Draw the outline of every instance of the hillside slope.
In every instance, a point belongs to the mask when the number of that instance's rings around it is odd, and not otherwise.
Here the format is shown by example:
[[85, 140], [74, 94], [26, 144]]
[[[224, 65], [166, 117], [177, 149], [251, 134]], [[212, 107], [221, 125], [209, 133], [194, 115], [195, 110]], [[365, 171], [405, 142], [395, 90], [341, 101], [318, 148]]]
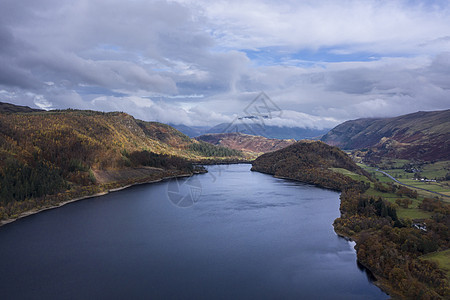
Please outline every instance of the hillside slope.
[[342, 190], [349, 186], [358, 186], [358, 182], [351, 179], [351, 178], [333, 170], [333, 168], [341, 168], [363, 176], [371, 177], [367, 173], [355, 164], [350, 157], [336, 147], [333, 147], [319, 141], [312, 142], [306, 141], [301, 141], [277, 151], [264, 154], [257, 158], [252, 164], [252, 171], [256, 171], [271, 174], [277, 176], [301, 181], [336, 190]]
[[214, 145], [218, 145], [241, 151], [257, 153], [264, 153], [273, 151], [281, 149], [292, 144], [296, 141], [292, 139], [288, 140], [276, 139], [271, 139], [260, 136], [256, 136], [237, 132], [238, 133], [225, 133], [209, 134], [201, 135], [195, 139], [206, 142]]
[[[337, 233], [355, 240], [358, 261], [372, 272], [377, 278], [377, 284], [396, 299], [448, 299], [450, 291], [445, 268], [440, 269], [437, 264], [421, 258], [425, 254], [442, 253], [450, 247], [449, 235], [450, 205], [436, 199], [419, 199], [413, 191], [393, 184], [385, 185], [376, 181], [368, 174], [354, 163], [344, 152], [333, 146], [318, 142], [299, 142], [277, 151], [263, 154], [253, 162], [252, 170], [291, 179], [341, 191], [340, 217], [335, 220], [333, 225]], [[415, 227], [411, 219], [400, 219], [396, 213], [400, 205], [407, 208], [414, 201], [416, 208], [433, 214], [429, 219], [417, 221], [427, 225], [425, 230]]]
[[68, 110], [54, 111], [39, 111], [24, 109], [9, 104], [0, 106], [8, 107], [8, 113], [0, 113], [0, 220], [39, 206], [44, 206], [72, 198], [92, 194], [138, 182], [143, 182], [183, 174], [191, 174], [194, 170], [193, 162], [202, 161], [243, 160], [242, 152], [198, 141], [188, 137], [170, 126], [155, 122], [146, 122], [138, 120], [127, 114], [119, 112], [105, 113], [93, 111]]
[[0, 102], [0, 113], [20, 113], [37, 112], [41, 112], [44, 110], [38, 109], [34, 109], [27, 106], [21, 106], [3, 102]]
[[419, 112], [392, 118], [359, 119], [345, 122], [337, 126], [320, 139], [330, 145], [338, 146], [343, 149], [356, 149], [371, 148], [376, 152], [370, 155], [381, 157], [380, 156], [429, 161], [434, 160], [450, 160], [450, 124], [450, 110], [443, 111]]

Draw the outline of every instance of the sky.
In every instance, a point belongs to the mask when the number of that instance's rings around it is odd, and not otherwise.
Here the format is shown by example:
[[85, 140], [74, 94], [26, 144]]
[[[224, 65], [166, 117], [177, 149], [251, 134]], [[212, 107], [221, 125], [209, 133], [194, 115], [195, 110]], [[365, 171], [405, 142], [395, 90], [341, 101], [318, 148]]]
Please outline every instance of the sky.
[[211, 126], [247, 115], [245, 109], [263, 91], [282, 112], [265, 123], [274, 125], [295, 127], [330, 128], [346, 120], [367, 117], [390, 117], [418, 111], [450, 109], [450, 1], [392, 0], [344, 0], [250, 1], [132, 0], [1, 0], [0, 5], [0, 101], [44, 109], [89, 109], [103, 111], [124, 111], [139, 119], [192, 126]]

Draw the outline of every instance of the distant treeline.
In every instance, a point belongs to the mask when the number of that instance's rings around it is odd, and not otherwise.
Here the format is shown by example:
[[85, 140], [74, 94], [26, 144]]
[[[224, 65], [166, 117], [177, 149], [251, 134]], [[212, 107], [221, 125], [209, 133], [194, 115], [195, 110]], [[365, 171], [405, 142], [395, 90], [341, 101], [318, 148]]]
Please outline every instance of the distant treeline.
[[226, 157], [233, 157], [231, 156], [239, 157], [243, 157], [243, 155], [241, 151], [228, 148], [220, 146], [213, 145], [205, 142], [200, 141], [199, 143], [194, 143], [189, 145], [188, 148], [191, 151], [203, 156]]
[[124, 154], [125, 158], [129, 160], [129, 166], [135, 167], [142, 166], [147, 166], [159, 168], [172, 169], [177, 169], [192, 172], [193, 168], [192, 163], [183, 158], [175, 156], [168, 155], [162, 154], [158, 154], [145, 150], [141, 151], [134, 151], [129, 154], [124, 150]]

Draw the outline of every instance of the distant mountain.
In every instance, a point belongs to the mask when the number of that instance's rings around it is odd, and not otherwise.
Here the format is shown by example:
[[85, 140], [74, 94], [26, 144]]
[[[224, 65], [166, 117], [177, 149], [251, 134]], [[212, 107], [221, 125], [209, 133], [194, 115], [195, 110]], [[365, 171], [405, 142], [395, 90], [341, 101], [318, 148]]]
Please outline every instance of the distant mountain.
[[195, 139], [210, 143], [214, 145], [218, 145], [246, 152], [263, 153], [269, 152], [281, 149], [294, 143], [295, 143], [295, 139], [270, 139], [265, 137], [246, 134], [237, 132], [233, 133], [217, 133], [201, 135]]
[[196, 137], [201, 135], [208, 131], [208, 129], [211, 127], [203, 126], [188, 126], [181, 124], [176, 124], [178, 125], [173, 124], [169, 124], [169, 125], [178, 130], [184, 134], [192, 138], [192, 137]]
[[259, 121], [252, 122], [248, 120], [239, 120], [233, 123], [222, 123], [213, 127], [209, 129], [206, 133], [223, 133], [238, 132], [246, 134], [263, 136], [267, 138], [284, 139], [293, 139], [297, 140], [306, 139], [317, 139], [324, 134], [328, 132], [329, 129], [315, 129], [311, 128], [289, 127], [285, 127], [273, 126], [265, 124], [264, 121], [258, 122]]
[[338, 125], [320, 139], [328, 144], [337, 146], [343, 149], [359, 149], [370, 148], [371, 151], [369, 155], [375, 157], [390, 157], [430, 161], [433, 160], [450, 160], [450, 110], [442, 111], [420, 112], [390, 118], [375, 118], [351, 120]]
[[0, 102], [0, 113], [24, 113], [37, 112], [41, 112], [44, 110], [38, 109], [34, 109], [27, 106], [21, 106], [8, 103]]

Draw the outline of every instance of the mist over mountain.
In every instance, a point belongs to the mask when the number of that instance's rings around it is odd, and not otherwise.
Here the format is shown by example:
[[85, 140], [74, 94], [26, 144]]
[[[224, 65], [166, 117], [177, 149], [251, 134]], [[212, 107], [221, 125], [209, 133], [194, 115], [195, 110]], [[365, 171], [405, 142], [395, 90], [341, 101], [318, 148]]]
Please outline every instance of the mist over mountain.
[[321, 135], [327, 133], [330, 129], [322, 129], [295, 127], [279, 126], [267, 125], [264, 119], [237, 119], [239, 120], [232, 123], [222, 123], [215, 126], [206, 131], [206, 133], [227, 133], [238, 132], [246, 134], [263, 136], [267, 138], [284, 139], [293, 139], [297, 140], [306, 139], [319, 139]]

